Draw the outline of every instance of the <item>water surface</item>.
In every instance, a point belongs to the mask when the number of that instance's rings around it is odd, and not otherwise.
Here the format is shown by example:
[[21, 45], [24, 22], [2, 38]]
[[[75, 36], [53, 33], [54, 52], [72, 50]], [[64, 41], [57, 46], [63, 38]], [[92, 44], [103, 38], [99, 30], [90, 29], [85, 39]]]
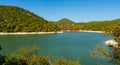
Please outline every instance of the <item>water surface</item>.
[[64, 32], [66, 33], [58, 34], [41, 35], [15, 35], [11, 36], [13, 35], [5, 36], [0, 36], [0, 45], [2, 46], [2, 50], [1, 53], [4, 54], [9, 54], [17, 51], [19, 49], [17, 48], [23, 47], [32, 46], [36, 45], [40, 47], [40, 49], [39, 53], [42, 55], [50, 55], [51, 57], [60, 56], [58, 57], [64, 56], [66, 58], [71, 60], [76, 58], [80, 57], [81, 61], [79, 62], [83, 65], [96, 65], [100, 63], [104, 64], [105, 65], [111, 65], [113, 64], [109, 64], [106, 60], [102, 60], [97, 58], [93, 58], [90, 56], [90, 52], [98, 45], [100, 45], [106, 47], [108, 47], [103, 43], [107, 40], [111, 38], [109, 37], [105, 37], [104, 34], [97, 33], [93, 33], [77, 32]]

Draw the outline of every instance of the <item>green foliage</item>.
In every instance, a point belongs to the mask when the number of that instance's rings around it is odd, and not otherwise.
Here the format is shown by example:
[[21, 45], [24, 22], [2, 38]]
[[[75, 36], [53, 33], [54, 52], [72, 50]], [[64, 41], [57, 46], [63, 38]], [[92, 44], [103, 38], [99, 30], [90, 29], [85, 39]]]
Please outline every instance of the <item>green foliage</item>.
[[61, 24], [67, 25], [76, 24], [74, 22], [66, 18], [64, 18], [60, 20], [56, 23]]
[[114, 39], [118, 42], [120, 43], [120, 23], [119, 25], [115, 27], [112, 33], [113, 34], [115, 38]]
[[5, 56], [4, 60], [5, 62], [1, 65], [18, 65], [18, 61], [17, 63], [18, 60], [17, 57], [16, 59], [14, 55], [8, 55], [6, 56]]
[[83, 30], [87, 30], [100, 31], [111, 31], [115, 25], [116, 26], [119, 22], [120, 24], [120, 20], [113, 20], [111, 21], [97, 21], [85, 23], [77, 23], [80, 25], [80, 29]]
[[[57, 24], [59, 28], [60, 27], [62, 30], [86, 30], [99, 31], [109, 31], [109, 33], [108, 32], [105, 34], [109, 34], [111, 31], [112, 33], [113, 28], [116, 26], [118, 26], [116, 25], [120, 23], [120, 19], [111, 20], [107, 21], [94, 21], [86, 23], [76, 23], [68, 19], [64, 18], [60, 20], [57, 22], [57, 23], [53, 21], [50, 22]], [[77, 25], [77, 29], [76, 27]]]
[[63, 57], [55, 59], [53, 65], [80, 65], [79, 62], [79, 60], [72, 61], [68, 61]]
[[110, 49], [110, 51], [106, 50], [106, 48], [98, 46], [99, 47], [97, 47], [91, 52], [91, 56], [94, 57], [98, 57], [103, 59], [107, 59], [107, 60], [115, 65], [120, 65], [120, 49], [115, 47], [109, 47]]
[[57, 21], [48, 21], [55, 24], [61, 29], [64, 30], [74, 30], [72, 31], [77, 30], [86, 30], [99, 31], [110, 31], [105, 33], [107, 34], [110, 34], [117, 25], [118, 24], [120, 24], [120, 19], [111, 20], [105, 21], [93, 21], [86, 23], [75, 23], [75, 22], [65, 18], [64, 18], [60, 20], [56, 22]]
[[0, 8], [0, 32], [40, 32], [41, 31], [46, 32], [47, 30], [48, 29], [49, 29], [48, 27], [50, 27], [50, 29], [50, 32], [52, 28], [57, 31], [59, 30], [55, 29], [56, 28], [58, 27], [52, 27], [52, 25], [51, 23], [51, 27], [47, 25], [49, 24], [48, 23], [46, 20], [41, 17], [37, 16], [37, 15], [22, 8], [21, 8], [14, 6], [5, 6], [1, 5]]
[[48, 23], [44, 25], [43, 24], [44, 28], [42, 28], [42, 31], [49, 32], [54, 32], [61, 31], [61, 30], [56, 24], [52, 23]]
[[110, 55], [110, 54], [105, 48], [98, 46], [91, 52], [91, 56], [94, 57], [99, 57], [103, 59], [105, 59], [109, 57]]
[[116, 65], [120, 65], [120, 49], [118, 48], [113, 48], [112, 52], [110, 58], [111, 56], [111, 62], [112, 62]]
[[64, 18], [60, 20], [55, 24], [59, 25], [57, 26], [63, 30], [69, 30], [73, 31], [80, 30], [80, 28], [78, 24], [68, 19]]
[[115, 40], [118, 42], [118, 47], [110, 46], [108, 46], [110, 50], [111, 51], [106, 50], [106, 48], [100, 47], [96, 47], [91, 53], [92, 56], [95, 56], [100, 57], [106, 59], [111, 62], [115, 65], [120, 65], [120, 25], [119, 24], [116, 26], [112, 26], [111, 31], [105, 31], [113, 35]]
[[64, 58], [56, 58], [51, 61], [50, 56], [42, 56], [38, 54], [38, 50], [40, 49], [36, 46], [35, 46], [31, 48], [20, 48], [18, 53], [16, 54], [7, 55], [3, 56], [0, 56], [0, 65], [80, 65], [79, 62], [79, 60], [71, 61], [69, 61]]

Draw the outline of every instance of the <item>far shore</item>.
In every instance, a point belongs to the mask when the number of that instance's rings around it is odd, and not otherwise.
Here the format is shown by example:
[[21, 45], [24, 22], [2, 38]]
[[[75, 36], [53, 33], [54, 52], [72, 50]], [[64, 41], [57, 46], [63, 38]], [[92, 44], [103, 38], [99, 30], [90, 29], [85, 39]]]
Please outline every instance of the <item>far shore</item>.
[[[51, 32], [7, 32], [9, 33], [5, 32], [0, 32], [0, 35], [23, 35], [36, 34], [49, 34], [62, 33], [65, 31], [71, 32], [72, 30], [62, 30], [64, 31]], [[97, 31], [85, 30], [75, 30], [76, 32], [84, 32], [97, 33], [106, 33], [103, 31]], [[73, 30], [73, 31], [74, 31], [74, 30]]]
[[96, 33], [106, 33], [103, 31], [98, 31], [86, 30], [62, 30], [68, 32], [74, 31], [73, 32], [75, 31], [76, 32], [85, 32]]
[[9, 32], [11, 33], [4, 32], [0, 32], [0, 35], [23, 35], [36, 34], [52, 34], [59, 33], [63, 33], [63, 31], [60, 31], [56, 32]]
[[97, 33], [106, 33], [103, 31], [98, 31], [86, 30], [79, 30], [79, 32], [86, 32]]

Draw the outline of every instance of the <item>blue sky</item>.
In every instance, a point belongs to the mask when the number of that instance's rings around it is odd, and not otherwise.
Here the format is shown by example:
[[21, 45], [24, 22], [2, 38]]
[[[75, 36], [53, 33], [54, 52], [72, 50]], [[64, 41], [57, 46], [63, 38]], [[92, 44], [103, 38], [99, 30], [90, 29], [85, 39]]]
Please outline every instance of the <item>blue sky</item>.
[[0, 5], [7, 5], [18, 6], [28, 10], [46, 19], [47, 20], [51, 20], [56, 21], [62, 18], [67, 18], [72, 20], [76, 22], [81, 22], [98, 21], [107, 20], [111, 20], [115, 19], [120, 18], [120, 0], [0, 0]]

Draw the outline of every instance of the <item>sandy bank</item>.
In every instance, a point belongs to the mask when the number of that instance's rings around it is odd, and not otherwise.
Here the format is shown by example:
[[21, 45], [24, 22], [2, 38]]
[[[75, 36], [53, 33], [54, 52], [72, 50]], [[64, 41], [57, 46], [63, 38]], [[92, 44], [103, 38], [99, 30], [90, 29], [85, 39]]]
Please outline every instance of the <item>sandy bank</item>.
[[79, 30], [79, 32], [86, 32], [97, 33], [106, 33], [103, 31], [97, 31], [85, 30]]
[[60, 33], [64, 33], [61, 31], [57, 31], [59, 32], [17, 32], [13, 33], [15, 32], [11, 33], [0, 32], [0, 35], [22, 35], [35, 34], [51, 34]]

